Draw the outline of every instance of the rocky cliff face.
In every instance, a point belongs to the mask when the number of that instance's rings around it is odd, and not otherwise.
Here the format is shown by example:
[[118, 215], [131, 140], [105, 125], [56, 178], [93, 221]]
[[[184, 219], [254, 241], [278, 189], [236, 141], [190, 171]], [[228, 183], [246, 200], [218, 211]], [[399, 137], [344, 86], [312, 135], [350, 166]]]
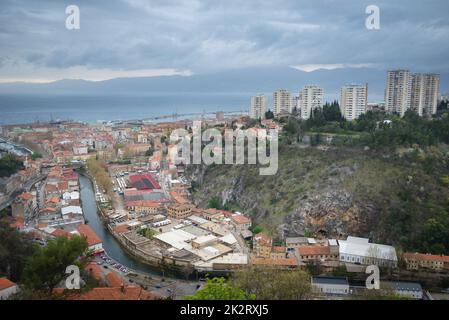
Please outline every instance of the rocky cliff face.
[[[314, 148], [300, 149], [293, 146], [285, 147], [280, 151], [279, 170], [275, 176], [259, 176], [257, 165], [242, 165], [238, 166], [220, 165], [208, 167], [200, 166], [189, 168], [188, 172], [197, 186], [193, 194], [195, 204], [207, 206], [209, 199], [214, 196], [220, 196], [223, 205], [227, 204], [235, 210], [240, 210], [251, 215], [255, 223], [260, 225], [271, 231], [280, 239], [290, 236], [301, 236], [311, 233], [317, 235], [321, 234], [331, 237], [345, 236], [349, 234], [376, 238], [379, 234], [379, 224], [391, 203], [397, 200], [397, 192], [407, 183], [411, 176], [426, 175], [421, 170], [396, 163], [389, 157], [376, 154], [368, 150], [333, 148], [324, 151]], [[434, 179], [415, 179], [416, 183], [433, 184]]]

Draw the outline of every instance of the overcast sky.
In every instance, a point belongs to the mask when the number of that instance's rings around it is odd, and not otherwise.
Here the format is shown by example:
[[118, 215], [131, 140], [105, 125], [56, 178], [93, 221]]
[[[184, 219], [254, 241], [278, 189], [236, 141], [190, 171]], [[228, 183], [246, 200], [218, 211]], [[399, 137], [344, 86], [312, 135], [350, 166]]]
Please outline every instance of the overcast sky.
[[[318, 68], [369, 67], [385, 69], [392, 68], [409, 68], [415, 71], [449, 73], [449, 2], [445, 0], [276, 0], [268, 1], [236, 0], [155, 0], [64, 1], [60, 0], [0, 0], [0, 82], [21, 81], [42, 82], [66, 78], [97, 80], [126, 76], [147, 76], [158, 75], [212, 73], [218, 70], [261, 66], [294, 66], [308, 72]], [[373, 31], [365, 29], [365, 7], [376, 4], [380, 9], [380, 30]], [[80, 8], [81, 30], [66, 30], [66, 5], [77, 4]]]

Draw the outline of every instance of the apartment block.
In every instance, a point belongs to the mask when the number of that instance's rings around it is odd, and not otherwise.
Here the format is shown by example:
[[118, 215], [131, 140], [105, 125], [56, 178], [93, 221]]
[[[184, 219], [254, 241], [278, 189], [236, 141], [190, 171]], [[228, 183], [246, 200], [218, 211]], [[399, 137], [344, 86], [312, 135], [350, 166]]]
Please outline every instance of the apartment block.
[[388, 112], [394, 112], [403, 116], [407, 110], [411, 109], [421, 116], [429, 117], [436, 114], [438, 101], [440, 93], [440, 76], [437, 74], [413, 74], [406, 70], [396, 70], [392, 71], [389, 71], [387, 77], [387, 85], [385, 93], [385, 107]]
[[431, 117], [432, 115], [436, 114], [437, 110], [438, 100], [440, 94], [439, 92], [440, 76], [437, 74], [412, 74], [411, 95], [411, 109], [417, 113], [421, 116]]
[[278, 90], [273, 93], [273, 112], [275, 116], [278, 116], [283, 114], [287, 114], [291, 113], [293, 108], [293, 104], [291, 94], [288, 90], [281, 89], [283, 90]]
[[267, 98], [263, 95], [259, 95], [251, 97], [250, 114], [251, 119], [263, 119], [265, 118], [265, 114], [267, 111]]
[[314, 85], [308, 85], [303, 88], [299, 93], [299, 97], [298, 104], [300, 111], [302, 119], [309, 119], [312, 115], [313, 111], [317, 108], [322, 108], [324, 103], [324, 91], [321, 87]]
[[411, 97], [411, 90], [412, 76], [409, 70], [394, 70], [392, 71], [388, 71], [387, 76], [387, 85], [385, 93], [385, 102], [387, 111], [393, 113], [398, 113], [402, 117], [410, 107]]
[[367, 84], [363, 85], [350, 85], [342, 87], [341, 91], [340, 110], [343, 117], [347, 120], [351, 121], [357, 119], [361, 114], [365, 113], [367, 108], [368, 94], [368, 85]]

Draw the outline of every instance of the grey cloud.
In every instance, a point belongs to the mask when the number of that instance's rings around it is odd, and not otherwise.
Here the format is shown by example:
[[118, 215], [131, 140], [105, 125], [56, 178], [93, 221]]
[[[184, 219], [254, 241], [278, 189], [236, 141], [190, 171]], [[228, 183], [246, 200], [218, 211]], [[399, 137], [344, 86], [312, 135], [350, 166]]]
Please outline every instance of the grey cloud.
[[[413, 1], [403, 0], [308, 0], [252, 1], [160, 0], [156, 1], [130, 0], [100, 1], [74, 0], [70, 2], [79, 5], [81, 12], [81, 31], [69, 31], [64, 28], [66, 2], [45, 0], [41, 1], [11, 1], [5, 0], [0, 5], [0, 69], [12, 60], [42, 67], [63, 68], [78, 66], [124, 70], [163, 68], [189, 69], [196, 73], [210, 72], [219, 69], [282, 65], [317, 64], [375, 64], [386, 68], [400, 66], [439, 72], [449, 72], [448, 52], [449, 23], [445, 16], [449, 6], [446, 0]], [[366, 6], [375, 3], [381, 8], [381, 31], [369, 31], [364, 28]]]

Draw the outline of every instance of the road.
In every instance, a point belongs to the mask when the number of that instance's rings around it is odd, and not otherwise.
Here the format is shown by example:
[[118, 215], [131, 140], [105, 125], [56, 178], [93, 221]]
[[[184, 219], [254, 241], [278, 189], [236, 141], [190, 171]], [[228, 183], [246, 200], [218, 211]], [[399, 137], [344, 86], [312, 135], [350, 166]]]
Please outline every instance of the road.
[[[95, 256], [94, 261], [100, 264], [102, 268], [108, 269], [119, 274], [129, 285], [138, 285], [143, 287], [148, 291], [156, 294], [164, 298], [181, 299], [188, 295], [194, 295], [203, 282], [163, 277], [155, 275], [152, 275], [137, 271], [128, 269], [130, 272], [125, 273], [112, 266], [112, 265], [105, 262], [99, 256]], [[117, 263], [112, 258], [113, 263]]]
[[240, 248], [239, 249], [238, 251], [242, 252], [240, 253], [248, 254], [249, 252], [249, 250], [246, 245], [244, 240], [236, 230], [231, 229], [231, 232], [236, 239]]

